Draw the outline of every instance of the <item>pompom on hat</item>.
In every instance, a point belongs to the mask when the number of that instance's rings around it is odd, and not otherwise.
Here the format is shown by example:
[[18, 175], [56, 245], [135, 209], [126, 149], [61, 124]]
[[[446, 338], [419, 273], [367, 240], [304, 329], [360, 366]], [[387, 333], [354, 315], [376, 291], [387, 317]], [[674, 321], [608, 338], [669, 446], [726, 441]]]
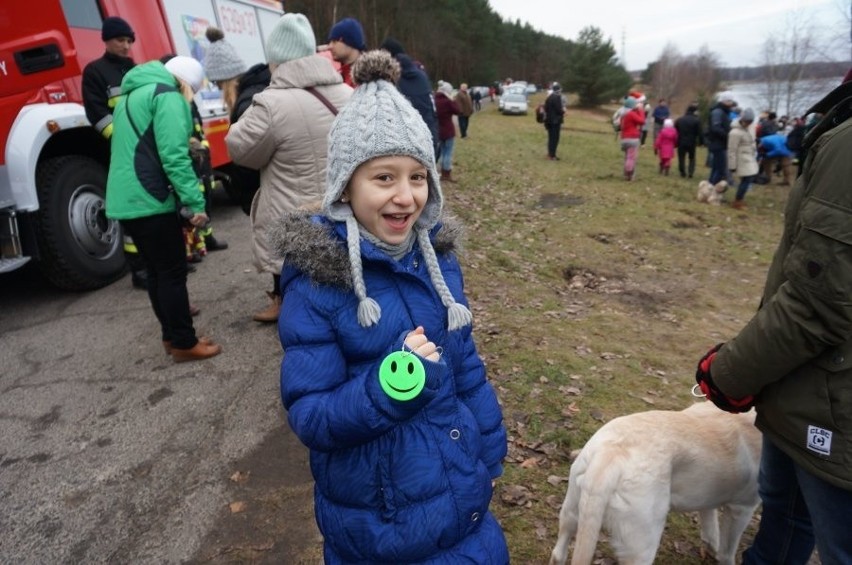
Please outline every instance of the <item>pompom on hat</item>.
[[248, 68], [233, 46], [224, 39], [224, 34], [220, 29], [211, 26], [207, 28], [205, 35], [210, 43], [204, 58], [204, 69], [209, 80], [216, 82], [229, 80], [245, 73]]
[[200, 63], [195, 58], [184, 56], [176, 56], [169, 59], [164, 66], [173, 76], [186, 82], [192, 89], [193, 93], [197, 93], [201, 87], [204, 76], [204, 72]]
[[367, 295], [361, 263], [359, 225], [348, 202], [343, 202], [341, 198], [355, 170], [362, 164], [374, 158], [388, 156], [409, 156], [427, 168], [428, 199], [414, 228], [432, 282], [448, 312], [448, 330], [454, 330], [470, 324], [472, 317], [470, 311], [463, 305], [456, 302], [445, 282], [428, 232], [439, 222], [443, 206], [443, 198], [436, 166], [431, 133], [419, 113], [395, 86], [400, 74], [399, 63], [385, 50], [364, 52], [353, 65], [352, 74], [356, 87], [349, 100], [334, 121], [328, 139], [327, 187], [322, 206], [324, 215], [332, 220], [346, 222], [348, 251], [354, 291], [359, 300], [358, 321], [361, 326], [368, 327], [378, 323], [382, 313], [378, 303]]
[[130, 38], [132, 42], [135, 42], [135, 33], [127, 21], [119, 17], [112, 16], [104, 19], [102, 25], [101, 35], [102, 41], [106, 42], [111, 39], [122, 37], [126, 37]]
[[328, 36], [328, 41], [339, 40], [350, 47], [362, 51], [366, 51], [365, 39], [363, 29], [359, 21], [353, 18], [345, 18], [334, 25], [331, 29]]
[[286, 13], [278, 21], [273, 28], [266, 42], [267, 55], [269, 63], [278, 64], [316, 54], [316, 39], [310, 23], [305, 15], [298, 13]]

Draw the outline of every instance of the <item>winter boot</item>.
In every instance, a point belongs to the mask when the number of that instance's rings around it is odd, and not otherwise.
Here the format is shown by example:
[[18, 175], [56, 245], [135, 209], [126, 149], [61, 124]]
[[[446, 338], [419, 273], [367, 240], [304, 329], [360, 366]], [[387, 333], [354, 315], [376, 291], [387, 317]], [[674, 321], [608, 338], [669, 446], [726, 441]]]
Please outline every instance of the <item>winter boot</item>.
[[213, 251], [224, 250], [228, 248], [228, 243], [224, 240], [218, 239], [211, 233], [204, 237], [205, 244], [208, 251]]
[[441, 180], [450, 183], [454, 183], [457, 181], [452, 178], [451, 174], [451, 170], [446, 170], [442, 169], [441, 174]]
[[266, 292], [272, 303], [266, 308], [254, 314], [253, 319], [256, 321], [266, 323], [272, 323], [277, 322], [279, 316], [282, 299], [280, 295], [275, 294], [271, 292]]

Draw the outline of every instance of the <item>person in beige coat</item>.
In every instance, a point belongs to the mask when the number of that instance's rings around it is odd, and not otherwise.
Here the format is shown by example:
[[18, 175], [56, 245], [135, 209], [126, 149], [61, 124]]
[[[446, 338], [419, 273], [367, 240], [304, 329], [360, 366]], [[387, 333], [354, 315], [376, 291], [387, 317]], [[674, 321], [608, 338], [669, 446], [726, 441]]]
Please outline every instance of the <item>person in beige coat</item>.
[[273, 290], [268, 292], [272, 304], [253, 315], [256, 322], [277, 322], [281, 304], [280, 277], [282, 262], [275, 254], [267, 238], [268, 227], [286, 213], [301, 210], [319, 209], [325, 189], [327, 152], [327, 137], [337, 111], [345, 105], [352, 92], [328, 59], [316, 54], [316, 41], [310, 24], [304, 15], [289, 13], [282, 16], [269, 36], [266, 46], [272, 77], [269, 87], [255, 96], [251, 105], [238, 122], [232, 125], [225, 139], [234, 163], [260, 170], [260, 187], [253, 200], [250, 214], [253, 231], [253, 262], [258, 271], [273, 275]]
[[740, 180], [734, 202], [730, 205], [736, 209], [745, 209], [744, 197], [759, 171], [759, 167], [756, 157], [755, 129], [754, 124], [755, 113], [751, 108], [747, 108], [742, 113], [739, 119], [733, 122], [728, 134], [727, 155], [728, 166], [731, 173], [737, 176]]

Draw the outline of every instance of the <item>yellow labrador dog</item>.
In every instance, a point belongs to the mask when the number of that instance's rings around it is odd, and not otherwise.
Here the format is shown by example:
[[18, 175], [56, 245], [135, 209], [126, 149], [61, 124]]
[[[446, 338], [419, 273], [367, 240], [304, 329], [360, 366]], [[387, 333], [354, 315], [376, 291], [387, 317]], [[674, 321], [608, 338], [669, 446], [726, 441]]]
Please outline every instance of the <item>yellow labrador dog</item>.
[[[699, 512], [701, 540], [711, 547], [719, 563], [733, 565], [740, 538], [758, 503], [757, 482], [762, 436], [754, 426], [755, 413], [731, 414], [720, 410], [709, 402], [699, 402], [681, 411], [647, 411], [616, 418], [599, 429], [584, 446], [570, 469], [569, 484], [560, 514], [558, 539], [552, 553], [550, 565], [562, 565], [566, 561], [569, 543], [576, 536], [571, 565], [591, 564], [601, 528], [609, 532], [611, 545], [620, 564], [653, 564], [669, 510]], [[717, 511], [721, 506], [726, 509], [720, 516]]]

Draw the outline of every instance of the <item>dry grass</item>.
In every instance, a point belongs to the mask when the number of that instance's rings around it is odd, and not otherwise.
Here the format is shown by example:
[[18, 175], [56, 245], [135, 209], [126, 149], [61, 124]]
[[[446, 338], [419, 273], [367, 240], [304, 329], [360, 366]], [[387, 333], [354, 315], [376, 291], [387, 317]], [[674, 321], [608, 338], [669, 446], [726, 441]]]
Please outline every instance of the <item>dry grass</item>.
[[[454, 173], [460, 182], [443, 187], [449, 208], [464, 220], [468, 231], [464, 263], [468, 296], [474, 309], [476, 339], [502, 403], [510, 439], [509, 456], [493, 502], [493, 510], [503, 524], [515, 563], [545, 563], [555, 540], [559, 507], [565, 493], [569, 451], [579, 448], [602, 423], [623, 414], [650, 409], [681, 409], [693, 401], [690, 395], [695, 364], [708, 347], [737, 333], [757, 307], [765, 274], [780, 235], [787, 189], [776, 186], [754, 187], [747, 197], [748, 213], [737, 212], [727, 206], [713, 207], [694, 201], [698, 180], [707, 176], [702, 148], [695, 180], [658, 176], [656, 157], [647, 145], [640, 154], [637, 180], [629, 184], [622, 179], [622, 156], [608, 122], [610, 111], [590, 112], [569, 111], [556, 162], [546, 161], [546, 132], [532, 117], [501, 116], [492, 105], [471, 118], [470, 138], [457, 140]], [[658, 556], [659, 563], [699, 563], [712, 560], [701, 557], [695, 517], [682, 515], [671, 517]], [[610, 557], [604, 545], [603, 559]]]

